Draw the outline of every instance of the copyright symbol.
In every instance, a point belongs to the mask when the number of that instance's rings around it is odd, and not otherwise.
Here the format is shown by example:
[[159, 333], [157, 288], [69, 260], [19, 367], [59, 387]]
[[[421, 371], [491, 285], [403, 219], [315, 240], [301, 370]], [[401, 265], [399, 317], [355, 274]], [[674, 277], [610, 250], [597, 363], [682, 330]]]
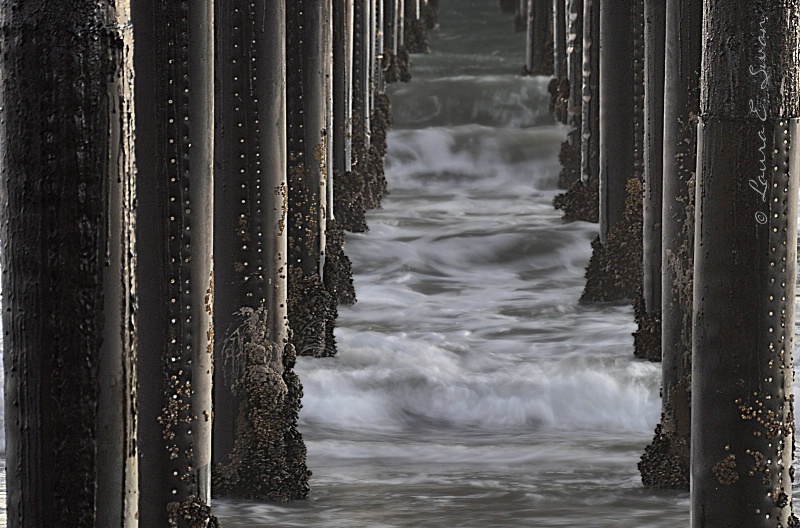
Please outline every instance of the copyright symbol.
[[766, 214], [760, 211], [755, 213], [755, 219], [758, 224], [763, 225], [767, 223], [768, 219]]

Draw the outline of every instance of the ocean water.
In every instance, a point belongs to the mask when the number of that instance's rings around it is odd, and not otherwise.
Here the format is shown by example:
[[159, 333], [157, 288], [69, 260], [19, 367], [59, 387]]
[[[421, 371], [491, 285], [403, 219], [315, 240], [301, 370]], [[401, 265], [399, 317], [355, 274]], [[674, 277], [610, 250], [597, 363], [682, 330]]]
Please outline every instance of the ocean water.
[[340, 309], [337, 358], [317, 360], [301, 357], [297, 369], [306, 387], [300, 425], [308, 446], [313, 491], [307, 501], [282, 505], [216, 500], [214, 509], [225, 527], [298, 526], [351, 527], [680, 527], [689, 524], [688, 493], [643, 490], [636, 465], [660, 416], [660, 365], [633, 359], [633, 316], [630, 306], [582, 306], [577, 303], [597, 226], [580, 222], [565, 224], [552, 206], [559, 169], [557, 152], [568, 131], [549, 116], [548, 77], [519, 77], [524, 58], [524, 36], [513, 32], [513, 19], [500, 13], [495, 0], [445, 0], [441, 2], [441, 30], [432, 36], [433, 54], [413, 57], [412, 83], [389, 86], [394, 118], [386, 159], [389, 191], [382, 208], [369, 214], [369, 233], [348, 236], [346, 250], [354, 264], [358, 304]]
[[[337, 358], [299, 360], [297, 369], [306, 387], [300, 426], [308, 447], [308, 463], [313, 473], [310, 499], [283, 505], [217, 499], [212, 507], [224, 528], [287, 527], [618, 527], [678, 528], [689, 524], [688, 493], [642, 489], [636, 464], [659, 418], [660, 365], [633, 359], [633, 314], [629, 306], [585, 306], [577, 304], [597, 225], [579, 222], [564, 224], [552, 206], [559, 168], [557, 152], [569, 129], [554, 124], [548, 112], [547, 77], [519, 77], [524, 58], [524, 36], [513, 32], [513, 19], [499, 12], [496, 0], [441, 0], [441, 30], [433, 35], [431, 55], [414, 56], [413, 82], [389, 87], [395, 120], [387, 157], [388, 194], [381, 209], [369, 213], [369, 233], [348, 236], [346, 251], [353, 261], [359, 303], [340, 309]], [[0, 479], [0, 526], [5, 526], [5, 478]]]

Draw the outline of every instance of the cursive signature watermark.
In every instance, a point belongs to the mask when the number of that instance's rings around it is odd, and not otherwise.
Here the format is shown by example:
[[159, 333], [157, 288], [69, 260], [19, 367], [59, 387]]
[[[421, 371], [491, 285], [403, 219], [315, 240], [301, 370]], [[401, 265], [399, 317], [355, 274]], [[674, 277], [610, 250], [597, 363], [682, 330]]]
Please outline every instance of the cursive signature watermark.
[[[762, 198], [762, 202], [767, 203], [768, 177], [767, 154], [767, 144], [766, 123], [768, 118], [767, 111], [763, 104], [749, 99], [749, 111], [762, 122], [761, 130], [758, 132], [760, 157], [759, 164], [760, 171], [757, 177], [749, 180], [749, 186]], [[750, 64], [749, 73], [754, 77], [761, 80], [760, 87], [763, 91], [768, 88], [770, 81], [770, 76], [766, 68], [766, 60], [767, 32], [765, 26], [766, 20], [762, 20], [760, 24], [760, 31], [758, 39], [759, 47], [757, 58], [759, 63], [757, 68]], [[766, 224], [768, 220], [767, 214], [762, 211], [756, 211], [755, 216], [756, 222], [761, 225]]]

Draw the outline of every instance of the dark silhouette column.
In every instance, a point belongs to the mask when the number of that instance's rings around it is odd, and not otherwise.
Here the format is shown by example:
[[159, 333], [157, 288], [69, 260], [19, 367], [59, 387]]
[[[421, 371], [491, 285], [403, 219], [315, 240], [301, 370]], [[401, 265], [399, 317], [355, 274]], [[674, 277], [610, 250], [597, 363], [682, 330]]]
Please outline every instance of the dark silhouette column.
[[132, 323], [136, 302], [135, 258], [135, 179], [133, 141], [133, 39], [127, 3], [84, 1], [36, 3], [6, 0], [0, 2], [0, 26], [3, 30], [0, 95], [0, 210], [2, 241], [7, 510], [9, 527], [136, 526], [138, 504], [135, 383], [136, 332]]
[[664, 58], [666, 4], [653, 0], [646, 0], [644, 4], [644, 63], [643, 168], [643, 274], [642, 289], [634, 301], [634, 311], [638, 329], [634, 336], [634, 356], [657, 361], [661, 360], [661, 250], [662, 168], [664, 114]]
[[645, 113], [644, 186], [644, 295], [645, 309], [649, 313], [661, 310], [661, 236], [662, 182], [664, 124], [664, 93], [666, 10], [666, 4], [655, 0], [646, 0], [645, 7]]
[[641, 4], [634, 0], [608, 0], [600, 3], [600, 156], [599, 206], [600, 236], [592, 243], [593, 254], [586, 272], [586, 284], [581, 302], [615, 302], [635, 299], [642, 282], [642, 191], [641, 172], [637, 172], [636, 159], [637, 144], [641, 151], [641, 141], [637, 141], [637, 134], [642, 131], [643, 111], [641, 97], [637, 98], [635, 86], [637, 82], [633, 24]]
[[[569, 149], [562, 144], [561, 159], [563, 167], [564, 186], [570, 185], [568, 191], [554, 198], [554, 207], [563, 210], [563, 219], [598, 222], [599, 202], [599, 111], [600, 105], [599, 82], [599, 60], [600, 4], [599, 0], [582, 0], [581, 34], [576, 36], [581, 42], [580, 66], [573, 65], [570, 69], [580, 68], [581, 78], [574, 91], [578, 91], [580, 106], [580, 117], [575, 119], [581, 128], [569, 135], [574, 143]], [[577, 108], [572, 107], [570, 102], [570, 112], [577, 112]], [[577, 173], [574, 177], [569, 173]], [[573, 184], [567, 182], [574, 179]], [[574, 169], [569, 169], [574, 164]]]
[[568, 0], [566, 10], [566, 37], [565, 55], [566, 59], [564, 76], [560, 81], [556, 80], [560, 95], [563, 99], [563, 121], [571, 127], [566, 140], [561, 145], [559, 157], [562, 167], [559, 177], [558, 187], [562, 189], [569, 189], [580, 180], [581, 120], [582, 95], [581, 91], [582, 77], [582, 43], [583, 21], [583, 0]]
[[632, 0], [603, 0], [600, 4], [600, 83], [600, 141], [599, 145], [600, 181], [600, 242], [606, 243], [610, 230], [623, 218], [626, 193], [626, 182], [634, 176], [633, 163], [634, 132], [633, 127], [633, 42], [631, 12]]
[[585, 186], [591, 187], [599, 185], [599, 150], [600, 92], [599, 88], [600, 74], [600, 0], [583, 0], [583, 33], [582, 86], [581, 90], [583, 101], [581, 115], [581, 180]]
[[543, 75], [550, 76], [554, 74], [553, 57], [553, 40], [551, 30], [553, 19], [553, 0], [527, 0], [524, 11], [520, 14], [526, 22], [527, 36], [525, 74], [530, 75]]
[[798, 117], [800, 109], [798, 49], [800, 45], [799, 6], [797, 1], [758, 1], [734, 10], [728, 1], [705, 0], [698, 142], [694, 284], [691, 468], [691, 525], [695, 528], [734, 526], [761, 527], [796, 526], [791, 507], [794, 419], [792, 394], [798, 178], [800, 167]]
[[567, 28], [567, 46], [566, 50], [567, 62], [567, 74], [569, 81], [569, 97], [567, 109], [568, 123], [576, 132], [570, 135], [570, 143], [575, 146], [580, 146], [580, 138], [582, 103], [583, 40], [583, 8], [584, 0], [570, 0], [568, 12], [569, 24]]
[[567, 75], [567, 25], [566, 0], [553, 0], [554, 2], [552, 10], [553, 14], [553, 34], [554, 56], [554, 77], [559, 81]]

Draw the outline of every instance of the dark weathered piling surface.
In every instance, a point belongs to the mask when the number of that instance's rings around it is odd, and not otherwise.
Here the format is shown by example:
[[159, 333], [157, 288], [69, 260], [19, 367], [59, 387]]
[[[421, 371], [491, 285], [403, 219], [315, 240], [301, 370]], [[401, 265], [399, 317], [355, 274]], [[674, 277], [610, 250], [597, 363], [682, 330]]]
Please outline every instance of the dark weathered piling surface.
[[622, 218], [625, 208], [626, 182], [635, 176], [634, 169], [634, 49], [632, 17], [632, 7], [635, 0], [606, 0], [600, 3], [600, 50], [599, 75], [600, 109], [599, 140], [600, 214], [600, 242], [605, 243], [612, 229]]
[[569, 0], [566, 12], [568, 19], [568, 23], [566, 27], [566, 67], [565, 71], [566, 81], [566, 87], [561, 90], [566, 99], [563, 103], [564, 115], [561, 120], [573, 128], [566, 140], [562, 143], [559, 154], [559, 159], [562, 168], [559, 177], [558, 188], [563, 189], [569, 189], [575, 182], [580, 180], [581, 148], [582, 77], [583, 13], [583, 0]]
[[798, 178], [800, 163], [798, 116], [800, 109], [800, 55], [800, 6], [797, 1], [759, 1], [732, 10], [728, 1], [706, 0], [704, 4], [698, 157], [694, 282], [691, 469], [692, 527], [727, 526], [769, 527], [798, 525], [791, 506], [794, 421], [792, 393]]
[[328, 77], [332, 53], [330, 29], [331, 5], [328, 1], [307, 0], [287, 3], [287, 57], [291, 59], [287, 64], [287, 123], [289, 211], [288, 231], [289, 280], [288, 314], [292, 335], [291, 341], [300, 355], [327, 356], [335, 354], [335, 347], [329, 327], [335, 324], [335, 301], [323, 285], [324, 251], [326, 247], [326, 231], [330, 161], [328, 157]]
[[642, 196], [641, 181], [637, 178], [631, 178], [626, 184], [626, 202], [623, 216], [615, 227], [609, 234], [606, 242], [602, 243], [598, 237], [592, 243], [593, 252], [586, 271], [586, 284], [580, 302], [619, 302], [634, 299], [641, 285], [642, 265]]
[[[563, 189], [568, 189], [576, 183], [580, 183], [580, 130], [573, 130], [568, 135], [567, 139], [561, 144], [558, 157], [561, 165], [561, 169], [559, 175], [558, 188]], [[559, 203], [563, 200], [563, 194], [554, 199]], [[560, 207], [554, 202], [556, 209]]]
[[702, 4], [688, 0], [667, 4], [666, 17], [663, 163], [662, 254], [662, 395], [662, 417], [652, 443], [645, 451], [640, 466], [644, 485], [648, 487], [689, 490], [690, 438], [690, 416], [694, 232], [694, 212], [697, 130], [697, 115], [699, 111], [699, 82], [702, 41]]
[[637, 313], [638, 328], [634, 354], [638, 357], [661, 359], [661, 314], [662, 190], [664, 107], [664, 54], [666, 23], [666, 4], [655, 0], [646, 0], [644, 6], [645, 51], [644, 60], [645, 72], [643, 179], [644, 186], [643, 209], [643, 285]]
[[9, 527], [134, 526], [137, 510], [135, 347], [136, 336], [131, 319], [135, 312], [135, 179], [133, 147], [132, 34], [127, 7], [108, 2], [69, 1], [44, 4], [6, 0], [0, 3], [2, 45], [0, 99], [0, 181], [3, 252], [3, 311], [5, 386], [7, 512]]
[[599, 222], [598, 212], [599, 210], [599, 180], [593, 179], [585, 183], [579, 180], [574, 182], [566, 192], [555, 197], [554, 202], [554, 207], [563, 211], [563, 219], [566, 221], [573, 221], [577, 220], [595, 223]]
[[579, 136], [576, 134], [573, 147], [577, 146], [581, 149], [579, 154], [565, 155], [562, 164], [566, 171], [569, 166], [564, 160], [576, 159], [579, 163], [580, 180], [571, 184], [567, 192], [557, 196], [554, 201], [554, 206], [564, 211], [564, 220], [580, 220], [592, 222], [599, 222], [599, 63], [599, 0], [583, 0], [582, 46], [581, 111]]
[[524, 67], [524, 74], [552, 76], [554, 73], [553, 0], [528, 0], [522, 4], [524, 8], [518, 15], [523, 22], [522, 31], [527, 31], [526, 63]]
[[636, 109], [641, 110], [641, 103], [637, 107], [634, 41], [634, 22], [638, 3], [634, 0], [616, 0], [600, 3], [600, 44], [603, 51], [600, 55], [600, 70], [599, 213], [600, 233], [598, 241], [593, 244], [593, 255], [586, 272], [587, 283], [581, 298], [581, 302], [603, 302], [634, 299], [641, 284], [642, 270], [642, 201], [641, 172], [637, 173], [635, 161]]
[[424, 0], [425, 2], [423, 9], [423, 19], [424, 19], [426, 28], [435, 30], [439, 28], [439, 0]]
[[574, 128], [574, 132], [570, 136], [569, 140], [571, 145], [579, 148], [580, 142], [582, 103], [583, 49], [584, 4], [583, 0], [569, 0], [567, 13], [568, 17], [566, 54], [567, 60], [567, 74], [569, 86], [569, 97], [567, 107], [568, 124]]
[[424, 4], [423, 0], [406, 0], [406, 11], [404, 31], [405, 45], [406, 50], [411, 54], [427, 53], [430, 52], [430, 43], [428, 33], [424, 19]]
[[[244, 309], [239, 313], [240, 324], [228, 337], [222, 350], [223, 365], [233, 379], [232, 390], [239, 406], [235, 426], [236, 444], [229, 456], [230, 463], [215, 467], [215, 494], [245, 499], [253, 499], [283, 502], [306, 497], [309, 491], [308, 481], [311, 474], [306, 467], [306, 449], [297, 427], [298, 412], [301, 406], [302, 386], [293, 369], [296, 357], [292, 344], [280, 347], [268, 338], [269, 315], [261, 308], [256, 310]], [[279, 356], [281, 371], [276, 367], [276, 360]]]
[[[308, 494], [308, 476], [305, 467], [305, 450], [284, 441], [287, 436], [303, 441], [296, 429], [296, 417], [299, 407], [292, 408], [285, 379], [291, 375], [285, 357], [294, 355], [294, 349], [286, 351], [289, 335], [287, 320], [287, 225], [288, 188], [286, 167], [285, 8], [284, 1], [254, 4], [232, 0], [220, 0], [217, 11], [217, 76], [221, 81], [217, 87], [218, 126], [216, 140], [215, 209], [215, 319], [217, 331], [215, 381], [214, 465], [214, 495], [281, 501], [303, 498]], [[262, 22], [272, 29], [267, 32], [259, 30]]]
[[163, 4], [134, 3], [133, 22], [139, 47], [136, 57], [136, 95], [137, 117], [138, 203], [140, 218], [148, 219], [138, 224], [138, 238], [148, 242], [140, 245], [139, 267], [150, 279], [140, 282], [139, 320], [139, 425], [140, 467], [142, 476], [140, 523], [147, 526], [204, 526], [209, 519], [211, 445], [213, 330], [211, 315], [213, 307], [212, 243], [213, 193], [213, 3], [190, 0]]
[[637, 331], [633, 334], [634, 340], [634, 356], [643, 359], [656, 362], [661, 361], [661, 314], [660, 310], [648, 312], [646, 308], [646, 301], [641, 287], [632, 302], [634, 313], [634, 318], [637, 325]]
[[334, 202], [334, 213], [339, 224], [343, 229], [353, 232], [362, 232], [367, 231], [365, 193], [365, 170], [370, 140], [370, 101], [372, 89], [370, 42], [370, 3], [365, 0], [356, 0], [354, 4], [353, 19], [354, 32], [353, 39], [353, 53], [352, 116], [351, 120], [352, 136], [351, 170], [338, 179]]
[[566, 0], [552, 0], [551, 12], [554, 20], [551, 22], [553, 43], [553, 78], [548, 88], [551, 95], [550, 112], [560, 123], [568, 124], [568, 107], [571, 86], [567, 74], [567, 32], [566, 9]]
[[383, 79], [388, 84], [396, 82], [400, 79], [402, 65], [398, 59], [398, 0], [378, 0], [380, 9], [383, 15], [380, 27], [382, 31], [378, 38], [381, 42], [382, 50], [382, 61], [381, 66], [383, 73]]
[[370, 122], [371, 126], [370, 146], [367, 155], [367, 163], [364, 169], [365, 185], [365, 205], [370, 209], [378, 208], [386, 189], [386, 183], [384, 167], [384, 162], [387, 146], [387, 134], [391, 127], [391, 108], [389, 96], [384, 93], [376, 93], [374, 97], [375, 105]]

